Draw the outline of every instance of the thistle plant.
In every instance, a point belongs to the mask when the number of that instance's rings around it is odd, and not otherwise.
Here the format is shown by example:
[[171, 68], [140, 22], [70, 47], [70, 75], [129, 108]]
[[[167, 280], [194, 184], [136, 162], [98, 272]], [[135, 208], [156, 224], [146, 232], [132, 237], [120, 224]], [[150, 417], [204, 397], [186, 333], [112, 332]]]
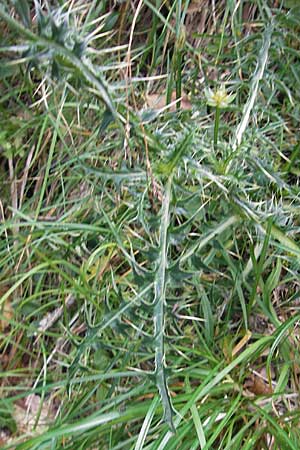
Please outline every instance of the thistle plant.
[[[73, 450], [99, 448], [114, 450], [183, 450], [273, 448], [300, 449], [298, 384], [300, 353], [299, 345], [300, 209], [298, 124], [300, 120], [298, 10], [260, 1], [245, 9], [245, 2], [219, 2], [216, 11], [187, 2], [128, 2], [12, 0], [0, 3], [1, 36], [0, 163], [0, 448]], [[189, 88], [194, 112], [145, 111], [141, 100], [148, 93], [175, 92], [179, 99], [182, 92], [216, 61], [234, 80], [244, 102], [235, 99], [235, 121], [220, 114], [235, 98], [221, 83], [205, 91], [206, 103], [216, 111], [208, 116]], [[158, 194], [154, 208], [148, 195], [149, 183], [144, 155], [147, 147]], [[222, 131], [230, 128], [231, 135], [223, 149], [219, 132], [220, 122]], [[124, 70], [130, 66], [130, 86], [136, 101], [125, 93], [128, 88]], [[191, 20], [195, 11], [197, 31], [201, 19], [203, 31], [195, 34]], [[131, 161], [124, 161], [124, 151], [131, 151]], [[211, 130], [211, 138], [201, 130]]]
[[235, 96], [234, 94], [228, 94], [226, 91], [225, 86], [226, 85], [222, 84], [217, 90], [213, 91], [209, 88], [205, 88], [205, 94], [208, 106], [215, 107], [215, 109], [214, 136], [214, 150], [217, 151], [218, 138], [220, 121], [220, 111], [225, 108], [234, 100]]

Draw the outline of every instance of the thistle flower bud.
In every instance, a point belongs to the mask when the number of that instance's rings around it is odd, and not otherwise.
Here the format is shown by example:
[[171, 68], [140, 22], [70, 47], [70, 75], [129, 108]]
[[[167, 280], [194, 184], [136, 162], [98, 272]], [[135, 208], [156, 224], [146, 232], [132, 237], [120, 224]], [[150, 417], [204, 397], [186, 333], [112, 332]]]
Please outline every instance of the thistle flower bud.
[[222, 84], [217, 90], [213, 91], [209, 88], [206, 88], [204, 92], [205, 92], [206, 99], [207, 101], [207, 105], [218, 108], [220, 109], [225, 108], [234, 100], [235, 96], [235, 94], [227, 94], [224, 84]]

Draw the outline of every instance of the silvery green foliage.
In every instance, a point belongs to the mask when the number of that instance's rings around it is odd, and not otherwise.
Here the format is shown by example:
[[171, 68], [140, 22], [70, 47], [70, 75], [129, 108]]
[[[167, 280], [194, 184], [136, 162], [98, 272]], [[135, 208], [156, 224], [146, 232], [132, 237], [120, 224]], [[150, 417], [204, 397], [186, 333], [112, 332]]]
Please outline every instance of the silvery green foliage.
[[56, 48], [45, 49], [41, 52], [39, 41], [28, 43], [28, 49], [23, 53], [23, 57], [30, 57], [29, 70], [33, 67], [42, 67], [48, 69], [47, 72], [57, 79], [64, 75], [68, 66], [67, 62], [59, 51], [59, 48], [62, 47], [70, 52], [77, 58], [83, 59], [87, 45], [87, 42], [82, 35], [80, 31], [75, 25], [74, 18], [70, 12], [64, 12], [62, 7], [55, 9], [43, 9], [37, 1], [35, 1], [35, 23], [32, 23], [29, 6], [27, 0], [15, 0], [14, 5], [25, 27], [29, 29], [35, 29], [37, 32], [37, 37], [50, 41]]
[[[109, 91], [109, 87], [104, 79], [100, 70], [96, 67], [87, 55], [88, 43], [88, 37], [82, 33], [75, 25], [75, 20], [71, 13], [64, 12], [62, 8], [55, 10], [42, 10], [39, 3], [35, 2], [35, 7], [36, 23], [32, 23], [29, 29], [27, 25], [31, 17], [27, 17], [26, 0], [15, 3], [19, 5], [24, 2], [23, 8], [16, 8], [20, 15], [25, 26], [12, 17], [3, 5], [0, 5], [0, 17], [6, 21], [10, 27], [19, 33], [24, 39], [24, 43], [21, 47], [26, 47], [19, 62], [27, 61], [28, 70], [37, 67], [40, 71], [40, 76], [50, 78], [51, 81], [65, 78], [73, 80], [77, 87], [80, 83], [83, 90], [86, 86], [92, 86], [95, 91], [95, 95], [99, 95], [115, 119], [119, 119]], [[15, 47], [7, 48], [8, 51], [15, 51], [20, 52], [20, 47]]]

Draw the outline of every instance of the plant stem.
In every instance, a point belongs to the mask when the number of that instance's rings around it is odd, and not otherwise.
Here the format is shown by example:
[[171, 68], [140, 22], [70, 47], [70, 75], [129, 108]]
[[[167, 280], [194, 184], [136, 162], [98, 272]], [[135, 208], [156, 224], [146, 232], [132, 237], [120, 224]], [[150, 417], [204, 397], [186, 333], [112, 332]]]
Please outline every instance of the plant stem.
[[214, 149], [215, 153], [217, 151], [218, 137], [219, 126], [220, 118], [220, 109], [217, 105], [215, 115], [214, 132]]
[[[176, 71], [176, 99], [177, 101], [180, 97], [181, 98], [182, 91], [181, 87], [182, 83], [182, 75], [181, 71], [182, 67], [182, 54], [181, 50], [178, 50], [178, 53], [176, 59], [176, 66], [177, 64]], [[181, 103], [179, 100], [176, 105], [176, 106], [179, 111], [181, 107]]]

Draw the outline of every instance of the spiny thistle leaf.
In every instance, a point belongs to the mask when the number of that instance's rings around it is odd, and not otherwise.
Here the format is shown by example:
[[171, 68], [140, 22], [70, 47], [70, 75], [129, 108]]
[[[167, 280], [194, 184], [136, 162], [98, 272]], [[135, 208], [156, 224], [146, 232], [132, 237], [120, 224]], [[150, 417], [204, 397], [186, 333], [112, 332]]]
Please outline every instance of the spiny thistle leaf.
[[167, 241], [167, 236], [170, 218], [169, 217], [169, 212], [171, 197], [172, 175], [168, 180], [162, 206], [162, 214], [160, 230], [160, 246], [159, 264], [154, 283], [154, 321], [155, 343], [155, 360], [156, 382], [160, 393], [164, 411], [164, 418], [172, 430], [174, 430], [173, 419], [172, 419], [174, 412], [168, 390], [165, 369], [165, 356], [164, 345], [165, 323], [164, 313], [166, 300], [167, 272], [168, 268], [167, 257], [168, 248]]
[[26, 27], [30, 28], [31, 25], [30, 10], [27, 0], [14, 0], [13, 3], [15, 7], [15, 8], [24, 24]]
[[[89, 60], [78, 57], [78, 48], [76, 47], [75, 52], [64, 42], [62, 43], [50, 34], [50, 36], [38, 35], [26, 28], [8, 14], [2, 5], [0, 5], [0, 16], [9, 26], [11, 28], [18, 32], [20, 35], [29, 40], [29, 45], [35, 50], [40, 48], [51, 52], [52, 57], [61, 57], [71, 68], [76, 69], [89, 85], [91, 85], [96, 89], [106, 106], [112, 113], [119, 123], [120, 121], [120, 116], [116, 110], [107, 87], [98, 72]], [[47, 24], [49, 19], [52, 24], [52, 15], [43, 19]], [[66, 27], [64, 23], [63, 28]], [[61, 38], [61, 33], [59, 35]]]
[[178, 164], [183, 155], [190, 146], [191, 143], [193, 138], [193, 132], [192, 134], [191, 132], [186, 134], [186, 135], [180, 143], [176, 147], [169, 160], [165, 163], [160, 163], [158, 167], [158, 170], [161, 174], [169, 176], [171, 174]]
[[150, 290], [152, 288], [152, 284], [150, 284], [133, 298], [129, 301], [124, 302], [120, 305], [118, 310], [115, 310], [106, 314], [98, 325], [93, 326], [89, 326], [87, 334], [83, 341], [78, 345], [76, 353], [74, 358], [69, 368], [69, 380], [71, 381], [78, 367], [79, 362], [82, 355], [87, 348], [91, 347], [93, 343], [97, 340], [103, 331], [107, 328], [113, 326], [113, 324], [121, 318], [123, 314], [127, 313], [132, 307], [139, 305]]

